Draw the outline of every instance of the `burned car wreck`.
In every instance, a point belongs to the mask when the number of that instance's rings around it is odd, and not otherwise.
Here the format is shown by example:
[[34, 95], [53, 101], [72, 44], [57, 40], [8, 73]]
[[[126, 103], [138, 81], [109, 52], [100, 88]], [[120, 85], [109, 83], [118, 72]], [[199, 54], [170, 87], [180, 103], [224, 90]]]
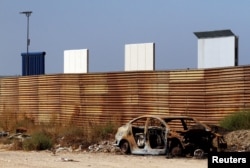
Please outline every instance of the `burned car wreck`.
[[223, 136], [214, 132], [206, 125], [199, 122], [192, 117], [180, 116], [166, 116], [144, 115], [146, 116], [141, 116], [134, 119], [119, 128], [115, 136], [116, 141], [115, 145], [119, 147], [123, 153], [128, 154], [144, 154], [158, 155], [165, 154], [168, 156], [192, 156], [201, 157], [210, 152], [221, 151], [226, 149], [227, 145], [223, 138]]

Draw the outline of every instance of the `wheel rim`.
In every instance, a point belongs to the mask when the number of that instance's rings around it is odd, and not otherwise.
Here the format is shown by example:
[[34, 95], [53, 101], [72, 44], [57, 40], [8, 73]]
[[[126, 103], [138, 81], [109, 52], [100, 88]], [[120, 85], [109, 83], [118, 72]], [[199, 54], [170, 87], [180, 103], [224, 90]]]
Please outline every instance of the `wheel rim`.
[[194, 156], [197, 158], [202, 158], [204, 155], [204, 151], [201, 149], [196, 149], [194, 152]]

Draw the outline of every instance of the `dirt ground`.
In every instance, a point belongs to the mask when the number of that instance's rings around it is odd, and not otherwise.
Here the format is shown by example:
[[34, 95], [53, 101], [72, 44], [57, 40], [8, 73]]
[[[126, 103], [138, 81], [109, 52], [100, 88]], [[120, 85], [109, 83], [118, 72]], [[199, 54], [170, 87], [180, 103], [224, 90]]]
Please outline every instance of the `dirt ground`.
[[250, 152], [250, 130], [236, 130], [238, 131], [233, 131], [228, 133], [224, 135], [224, 137], [227, 143], [228, 147], [228, 151], [236, 152], [240, 152], [245, 151]]
[[148, 168], [158, 168], [162, 167], [175, 168], [181, 167], [190, 168], [196, 167], [203, 168], [207, 168], [207, 159], [178, 158], [170, 159], [166, 159], [165, 156], [142, 156], [113, 154], [111, 153], [90, 153], [86, 152], [76, 153], [62, 153], [54, 155], [50, 151], [34, 152], [15, 151], [1, 150], [0, 153], [0, 167], [7, 168], [54, 168], [62, 167], [65, 168], [101, 168], [129, 168], [133, 167]]

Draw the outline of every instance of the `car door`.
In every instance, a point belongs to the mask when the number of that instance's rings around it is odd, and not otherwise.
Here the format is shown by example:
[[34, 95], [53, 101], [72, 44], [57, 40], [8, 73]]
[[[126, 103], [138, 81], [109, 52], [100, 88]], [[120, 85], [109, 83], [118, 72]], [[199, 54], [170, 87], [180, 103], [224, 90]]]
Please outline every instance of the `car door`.
[[154, 117], [150, 118], [149, 117], [147, 124], [147, 135], [149, 142], [150, 147], [153, 149], [159, 149], [164, 148], [166, 139], [166, 127], [162, 121], [157, 118], [152, 118]]
[[147, 120], [149, 118], [145, 117], [141, 117], [131, 122], [132, 137], [133, 137], [130, 143], [131, 145], [131, 153], [134, 154], [145, 154], [146, 141], [146, 132], [147, 132], [146, 128]]
[[134, 154], [153, 154], [151, 155], [165, 154], [166, 150], [166, 145], [167, 141], [166, 134], [166, 124], [164, 124], [164, 122], [157, 118], [153, 117], [143, 117], [136, 120], [131, 123], [132, 134], [134, 138], [131, 147], [131, 153]]

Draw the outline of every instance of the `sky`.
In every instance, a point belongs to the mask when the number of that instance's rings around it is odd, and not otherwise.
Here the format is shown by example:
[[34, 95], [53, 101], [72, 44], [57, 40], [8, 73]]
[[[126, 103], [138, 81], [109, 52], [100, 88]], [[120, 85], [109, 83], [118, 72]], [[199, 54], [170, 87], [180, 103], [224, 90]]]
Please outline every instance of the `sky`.
[[89, 72], [116, 72], [124, 71], [124, 59], [125, 44], [142, 43], [155, 42], [155, 70], [171, 70], [191, 68], [197, 68], [197, 37], [192, 33], [196, 32], [231, 29], [234, 34], [239, 37], [239, 65], [245, 65], [250, 64], [250, 0], [185, 0], [0, 0], [0, 76], [11, 75], [22, 75], [22, 70], [21, 53], [26, 51], [27, 21], [27, 17], [18, 13], [24, 11], [32, 11], [30, 18], [29, 34], [31, 42], [29, 48], [29, 52], [36, 52], [45, 51], [45, 74], [58, 74], [63, 73], [63, 56], [64, 50], [77, 49], [89, 49]]

